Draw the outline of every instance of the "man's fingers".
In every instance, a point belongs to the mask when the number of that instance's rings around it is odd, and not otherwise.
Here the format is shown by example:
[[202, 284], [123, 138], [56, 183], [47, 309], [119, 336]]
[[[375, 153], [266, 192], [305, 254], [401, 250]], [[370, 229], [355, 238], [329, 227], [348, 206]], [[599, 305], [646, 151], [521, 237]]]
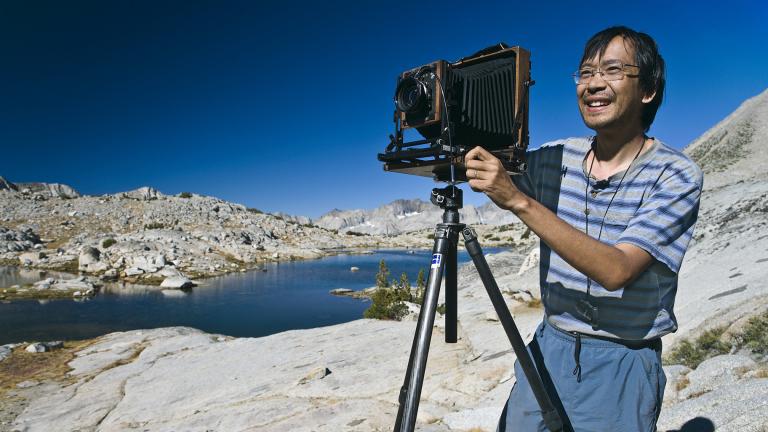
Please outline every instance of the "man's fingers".
[[484, 192], [484, 191], [481, 186], [482, 181], [477, 179], [469, 179], [468, 183], [471, 189], [475, 192]]
[[479, 146], [476, 146], [465, 155], [465, 161], [474, 160], [479, 160], [484, 161], [494, 157], [493, 155], [483, 148]]

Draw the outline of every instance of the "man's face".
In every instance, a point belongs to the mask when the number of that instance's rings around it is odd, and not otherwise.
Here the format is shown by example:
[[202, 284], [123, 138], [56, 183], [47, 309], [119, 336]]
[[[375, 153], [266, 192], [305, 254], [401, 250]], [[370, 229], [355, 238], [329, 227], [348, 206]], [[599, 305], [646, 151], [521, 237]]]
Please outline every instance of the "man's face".
[[[612, 81], [605, 81], [602, 74], [595, 74], [587, 84], [577, 84], [577, 96], [579, 107], [583, 120], [587, 127], [598, 132], [629, 132], [638, 127], [642, 132], [642, 122], [641, 117], [644, 104], [653, 100], [653, 95], [646, 97], [641, 90], [637, 76], [638, 68], [626, 68], [624, 79]], [[636, 64], [633, 47], [625, 43], [622, 37], [615, 37], [609, 44], [601, 57], [586, 60], [580, 67], [591, 67], [594, 71], [598, 68], [603, 71], [605, 65], [615, 62], [632, 65]]]

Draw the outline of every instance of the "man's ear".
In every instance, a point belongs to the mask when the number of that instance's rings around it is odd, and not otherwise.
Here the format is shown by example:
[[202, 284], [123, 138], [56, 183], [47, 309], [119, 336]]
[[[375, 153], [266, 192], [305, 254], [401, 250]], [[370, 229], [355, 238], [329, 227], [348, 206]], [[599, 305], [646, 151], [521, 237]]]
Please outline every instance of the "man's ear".
[[654, 89], [654, 91], [650, 93], [645, 95], [642, 99], [642, 102], [646, 104], [647, 104], [653, 101], [656, 95], [656, 91]]

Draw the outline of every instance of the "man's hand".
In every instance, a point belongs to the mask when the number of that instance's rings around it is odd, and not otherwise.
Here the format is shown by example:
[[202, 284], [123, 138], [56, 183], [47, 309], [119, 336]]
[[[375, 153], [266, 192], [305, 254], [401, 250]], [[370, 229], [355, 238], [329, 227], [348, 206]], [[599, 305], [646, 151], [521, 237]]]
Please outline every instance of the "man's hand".
[[626, 286], [651, 264], [653, 259], [648, 252], [632, 244], [620, 244], [613, 246], [600, 242], [568, 224], [551, 211], [517, 189], [506, 172], [500, 160], [481, 147], [475, 147], [465, 156], [465, 164], [470, 185], [473, 190], [484, 193], [501, 208], [510, 210], [560, 256], [575, 268], [597, 282], [610, 291]]
[[510, 210], [516, 213], [522, 207], [526, 205], [528, 197], [516, 188], [499, 159], [478, 145], [465, 155], [465, 165], [470, 187], [475, 191], [485, 193], [495, 204], [504, 209]]

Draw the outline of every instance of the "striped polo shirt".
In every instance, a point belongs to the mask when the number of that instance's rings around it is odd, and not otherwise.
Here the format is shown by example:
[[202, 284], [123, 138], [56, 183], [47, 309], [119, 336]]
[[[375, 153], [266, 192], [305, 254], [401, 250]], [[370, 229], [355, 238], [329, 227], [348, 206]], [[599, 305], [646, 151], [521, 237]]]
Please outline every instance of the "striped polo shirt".
[[[589, 234], [596, 239], [603, 223], [600, 241], [610, 245], [621, 243], [633, 244], [647, 251], [654, 259], [653, 264], [629, 285], [612, 292], [592, 280], [588, 301], [598, 309], [598, 325], [595, 331], [577, 306], [580, 300], [586, 299], [587, 278], [541, 241], [540, 282], [543, 302], [548, 322], [563, 330], [630, 340], [652, 339], [677, 330], [677, 323], [673, 311], [679, 270], [696, 222], [703, 181], [702, 171], [687, 156], [655, 139], [651, 147], [634, 161], [627, 171], [618, 172], [601, 183], [587, 175], [586, 157], [594, 138], [571, 138], [546, 144], [528, 153], [529, 170], [523, 175], [512, 177], [519, 189], [541, 203], [573, 227]], [[616, 265], [608, 262], [603, 265]]]

